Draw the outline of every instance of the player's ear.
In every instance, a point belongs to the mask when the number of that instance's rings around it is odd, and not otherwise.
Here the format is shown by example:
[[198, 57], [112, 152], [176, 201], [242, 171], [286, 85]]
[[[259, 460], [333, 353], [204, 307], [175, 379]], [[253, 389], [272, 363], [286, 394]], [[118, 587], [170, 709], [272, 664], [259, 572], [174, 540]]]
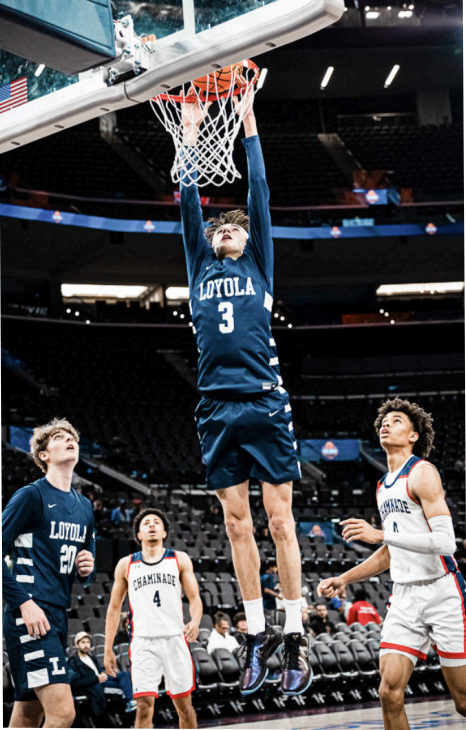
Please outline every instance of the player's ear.
[[44, 463], [48, 463], [49, 459], [49, 455], [47, 451], [43, 450], [44, 451], [40, 451], [38, 455], [40, 460], [44, 462]]
[[419, 437], [419, 433], [415, 432], [411, 432], [409, 439], [410, 443], [414, 443], [418, 441]]

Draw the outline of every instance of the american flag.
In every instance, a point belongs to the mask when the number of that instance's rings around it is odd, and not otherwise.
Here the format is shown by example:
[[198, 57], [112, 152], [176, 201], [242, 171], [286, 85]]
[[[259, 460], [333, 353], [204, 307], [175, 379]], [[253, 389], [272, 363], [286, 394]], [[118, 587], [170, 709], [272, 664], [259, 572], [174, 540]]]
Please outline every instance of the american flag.
[[0, 87], [0, 113], [5, 112], [14, 107], [27, 103], [28, 99], [27, 94], [27, 77], [22, 77]]

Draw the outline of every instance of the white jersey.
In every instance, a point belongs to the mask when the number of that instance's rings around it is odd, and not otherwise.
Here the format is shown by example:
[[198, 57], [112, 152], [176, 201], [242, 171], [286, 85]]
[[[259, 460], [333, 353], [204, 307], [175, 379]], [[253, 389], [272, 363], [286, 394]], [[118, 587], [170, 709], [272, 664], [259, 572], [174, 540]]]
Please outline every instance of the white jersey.
[[[427, 464], [435, 469], [431, 463], [412, 455], [394, 474], [387, 473], [379, 482], [377, 488], [377, 502], [384, 529], [387, 535], [392, 532], [415, 534], [432, 532], [430, 528], [420, 503], [411, 493], [409, 489], [409, 476], [421, 464]], [[389, 545], [390, 559], [390, 576], [394, 582], [403, 584], [436, 579], [448, 573], [457, 570], [457, 565], [452, 556], [442, 556], [420, 553]]]
[[184, 626], [182, 599], [182, 590], [178, 560], [175, 550], [165, 549], [162, 558], [157, 562], [152, 564], [144, 561], [141, 552], [131, 554], [127, 574], [129, 605], [131, 614], [130, 627], [130, 639], [137, 637], [155, 638], [160, 637], [169, 637], [182, 634]]

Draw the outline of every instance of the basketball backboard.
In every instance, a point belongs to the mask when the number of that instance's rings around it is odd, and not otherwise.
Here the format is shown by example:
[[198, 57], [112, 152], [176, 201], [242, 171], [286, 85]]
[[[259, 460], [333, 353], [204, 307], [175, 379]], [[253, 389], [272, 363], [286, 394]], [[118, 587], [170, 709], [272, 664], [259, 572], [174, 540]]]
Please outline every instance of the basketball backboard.
[[[0, 110], [7, 109], [0, 114], [0, 153], [7, 151], [109, 112], [147, 101], [152, 97], [209, 72], [248, 57], [252, 57], [316, 32], [338, 20], [344, 12], [344, 0], [229, 0], [150, 0], [115, 0], [113, 4], [116, 37], [120, 55], [113, 62], [74, 77], [49, 69], [40, 70], [36, 64], [2, 51], [0, 57]], [[27, 102], [8, 108], [8, 94], [14, 97], [14, 82], [27, 78]], [[156, 40], [140, 42], [133, 33], [140, 37], [155, 35]]]

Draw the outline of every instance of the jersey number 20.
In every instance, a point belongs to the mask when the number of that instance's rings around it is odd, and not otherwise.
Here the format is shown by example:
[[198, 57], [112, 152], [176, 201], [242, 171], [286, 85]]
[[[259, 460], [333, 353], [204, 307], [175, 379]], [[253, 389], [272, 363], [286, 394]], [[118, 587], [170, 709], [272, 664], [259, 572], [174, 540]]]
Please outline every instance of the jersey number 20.
[[223, 312], [222, 319], [226, 321], [219, 324], [219, 330], [223, 333], [229, 333], [233, 332], [234, 328], [233, 305], [231, 302], [223, 302], [218, 305], [218, 311]]
[[77, 550], [76, 546], [68, 545], [63, 545], [60, 552], [60, 573], [69, 574], [72, 572], [74, 565]]

